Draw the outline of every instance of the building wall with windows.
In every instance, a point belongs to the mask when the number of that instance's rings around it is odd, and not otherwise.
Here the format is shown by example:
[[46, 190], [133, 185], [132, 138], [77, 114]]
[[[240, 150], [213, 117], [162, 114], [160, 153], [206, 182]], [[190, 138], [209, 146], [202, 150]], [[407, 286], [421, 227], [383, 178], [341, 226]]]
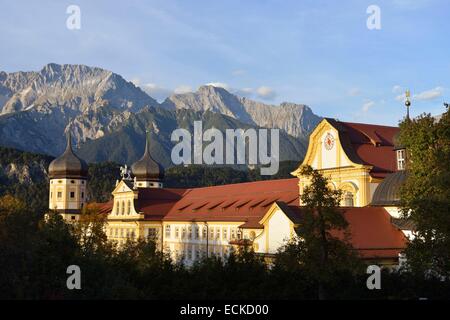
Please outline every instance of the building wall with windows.
[[[398, 128], [382, 126], [347, 123], [325, 118], [315, 129], [310, 136], [308, 149], [302, 165], [308, 165], [318, 170], [324, 175], [330, 179], [330, 188], [335, 190], [339, 189], [343, 191], [342, 206], [355, 206], [362, 207], [370, 204], [375, 189], [386, 175], [395, 171], [394, 135], [398, 132]], [[305, 187], [309, 185], [308, 179], [300, 174], [300, 168], [292, 173], [299, 178], [299, 193], [302, 194]]]

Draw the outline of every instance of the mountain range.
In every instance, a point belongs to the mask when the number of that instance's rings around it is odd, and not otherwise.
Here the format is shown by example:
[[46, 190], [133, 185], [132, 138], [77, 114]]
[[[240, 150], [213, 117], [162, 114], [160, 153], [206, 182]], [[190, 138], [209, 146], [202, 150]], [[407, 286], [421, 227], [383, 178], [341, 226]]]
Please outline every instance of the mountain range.
[[307, 105], [284, 103], [278, 106], [265, 104], [235, 95], [222, 88], [211, 86], [202, 86], [195, 92], [171, 95], [163, 103], [159, 103], [145, 92], [119, 75], [103, 69], [81, 65], [62, 65], [50, 63], [37, 72], [0, 72], [0, 145], [35, 152], [56, 156], [62, 152], [65, 146], [64, 132], [70, 130], [80, 155], [89, 162], [110, 161], [130, 164], [139, 158], [143, 151], [145, 140], [145, 131], [149, 128], [152, 133], [151, 151], [155, 158], [166, 166], [171, 166], [170, 152], [174, 144], [170, 139], [172, 131], [178, 128], [187, 128], [191, 133], [194, 120], [202, 120], [204, 129], [214, 127], [219, 129], [280, 128], [280, 159], [301, 161], [306, 151], [309, 133], [321, 119]]

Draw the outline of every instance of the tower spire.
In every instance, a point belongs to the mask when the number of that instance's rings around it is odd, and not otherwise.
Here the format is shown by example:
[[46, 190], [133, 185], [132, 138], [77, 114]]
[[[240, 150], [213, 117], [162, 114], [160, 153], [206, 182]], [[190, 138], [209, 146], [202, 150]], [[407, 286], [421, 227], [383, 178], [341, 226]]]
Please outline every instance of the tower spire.
[[150, 153], [150, 130], [148, 129], [146, 129], [146, 144], [145, 148], [144, 155]]
[[66, 133], [66, 151], [72, 151], [72, 144], [71, 139], [70, 128]]
[[407, 121], [410, 121], [409, 109], [411, 105], [410, 96], [410, 90], [408, 90], [410, 89], [406, 90], [405, 95], [405, 105], [407, 109], [407, 112], [406, 117]]

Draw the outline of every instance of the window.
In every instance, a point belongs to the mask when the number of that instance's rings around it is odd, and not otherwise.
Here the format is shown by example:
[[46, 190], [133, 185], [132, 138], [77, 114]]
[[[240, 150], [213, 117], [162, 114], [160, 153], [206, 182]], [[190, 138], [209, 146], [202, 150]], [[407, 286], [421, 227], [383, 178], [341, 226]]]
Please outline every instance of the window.
[[53, 197], [53, 192], [50, 192], [50, 199], [54, 198]]
[[62, 198], [62, 192], [60, 191], [57, 192], [57, 197], [58, 199]]
[[148, 230], [148, 234], [147, 236], [149, 240], [151, 240], [155, 241], [157, 238], [157, 229], [155, 228], [149, 228]]
[[216, 230], [216, 240], [219, 240], [220, 238], [221, 231], [219, 227], [217, 227]]
[[119, 201], [116, 201], [116, 215], [120, 214], [119, 213], [120, 208], [119, 210], [119, 208], [120, 204], [119, 206]]
[[188, 239], [192, 239], [192, 227], [190, 226], [188, 226]]
[[131, 213], [131, 200], [128, 200], [127, 205], [127, 214], [130, 215]]
[[235, 240], [236, 238], [236, 228], [232, 228], [231, 231], [231, 240]]
[[194, 231], [195, 235], [195, 239], [199, 239], [200, 237], [200, 227], [198, 226], [193, 227], [196, 229]]
[[71, 220], [75, 220], [77, 218], [75, 216], [71, 216]]
[[81, 198], [84, 199], [84, 192], [81, 192]]
[[222, 229], [223, 235], [223, 239], [226, 240], [227, 240], [227, 238], [228, 234], [227, 236], [228, 227], [227, 229], [226, 227]]
[[397, 150], [397, 169], [400, 170], [404, 170], [405, 168], [405, 149], [399, 149], [401, 150]]
[[210, 233], [209, 231], [209, 236], [210, 240], [213, 240], [214, 238], [214, 229], [215, 228], [211, 227], [209, 229]]
[[354, 198], [352, 193], [350, 192], [345, 192], [344, 197], [344, 206], [351, 207], [355, 206], [354, 205]]
[[205, 239], [207, 238], [207, 227], [205, 226], [203, 227], [202, 238]]
[[177, 238], [178, 240], [179, 236], [179, 227], [175, 227], [175, 238]]
[[166, 238], [170, 238], [171, 236], [171, 227], [170, 225], [166, 225], [165, 230], [165, 236]]
[[70, 193], [70, 197], [71, 199], [75, 198], [75, 192], [71, 191]]
[[237, 231], [237, 238], [240, 239], [242, 238], [242, 231], [243, 230], [239, 229]]
[[122, 201], [121, 212], [122, 215], [126, 214], [125, 213], [125, 201]]
[[182, 227], [181, 238], [184, 239], [186, 238], [186, 228], [184, 227]]
[[193, 247], [189, 246], [187, 248], [187, 258], [188, 260], [192, 260], [192, 248]]

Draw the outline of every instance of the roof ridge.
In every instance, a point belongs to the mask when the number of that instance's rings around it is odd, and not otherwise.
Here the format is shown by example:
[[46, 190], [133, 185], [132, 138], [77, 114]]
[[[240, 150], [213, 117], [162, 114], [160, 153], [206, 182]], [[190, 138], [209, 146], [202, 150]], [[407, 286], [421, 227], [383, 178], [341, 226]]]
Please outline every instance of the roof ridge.
[[295, 177], [291, 178], [278, 179], [266, 180], [260, 180], [256, 181], [240, 182], [227, 184], [210, 186], [199, 187], [189, 188], [185, 189], [190, 191], [193, 190], [206, 189], [213, 188], [224, 187], [238, 185], [244, 185], [262, 183], [277, 182], [281, 181], [294, 180], [298, 180], [298, 178]]

